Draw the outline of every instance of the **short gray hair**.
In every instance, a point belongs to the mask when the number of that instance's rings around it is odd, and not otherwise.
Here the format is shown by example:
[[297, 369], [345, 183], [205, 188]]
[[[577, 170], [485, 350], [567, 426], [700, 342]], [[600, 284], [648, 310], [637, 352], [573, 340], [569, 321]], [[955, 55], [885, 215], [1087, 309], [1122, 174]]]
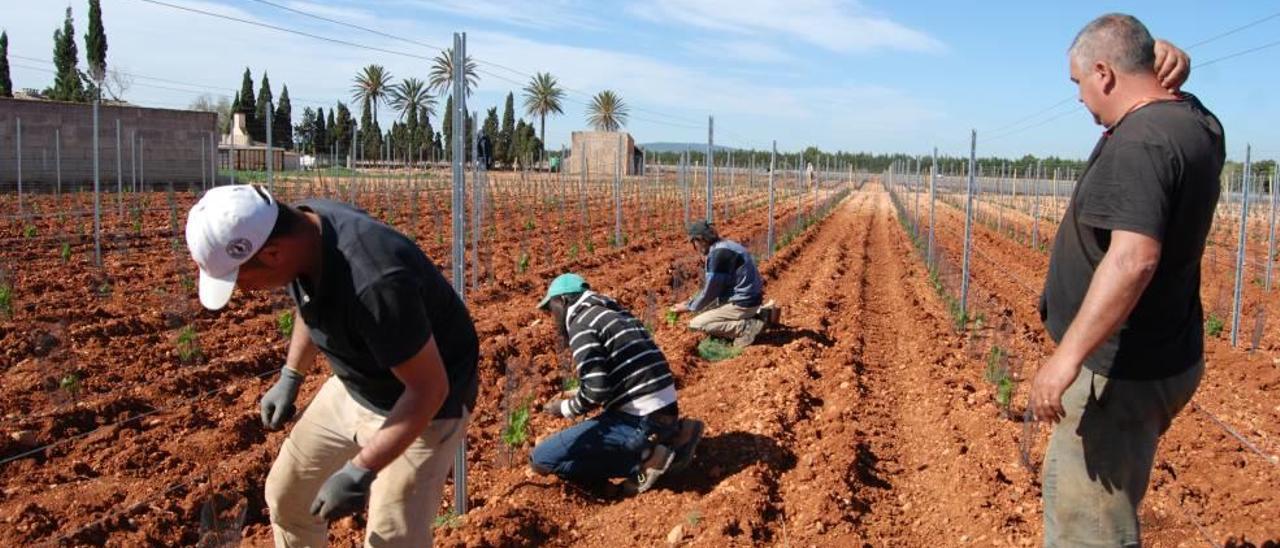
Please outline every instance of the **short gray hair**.
[[1109, 63], [1119, 72], [1132, 74], [1153, 71], [1155, 62], [1154, 41], [1147, 28], [1136, 18], [1127, 14], [1111, 13], [1099, 17], [1087, 24], [1077, 35], [1068, 51], [1072, 62], [1077, 64], [1077, 69], [1098, 61], [1104, 61]]

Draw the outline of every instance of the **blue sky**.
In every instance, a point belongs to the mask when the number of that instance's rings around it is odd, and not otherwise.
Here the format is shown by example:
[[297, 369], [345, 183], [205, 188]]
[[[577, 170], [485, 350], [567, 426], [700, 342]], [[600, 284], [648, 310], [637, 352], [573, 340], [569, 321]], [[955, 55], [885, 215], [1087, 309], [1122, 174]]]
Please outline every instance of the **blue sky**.
[[[1280, 11], [1280, 6], [1264, 2], [1143, 1], [1139, 2], [906, 2], [834, 0], [554, 0], [535, 2], [508, 0], [270, 0], [298, 9], [434, 45], [450, 45], [452, 31], [468, 32], [468, 51], [481, 62], [481, 83], [469, 106], [476, 111], [500, 104], [507, 91], [517, 90], [534, 71], [549, 71], [571, 90], [564, 115], [547, 120], [548, 146], [566, 144], [570, 132], [585, 127], [583, 105], [596, 90], [614, 89], [633, 107], [628, 129], [640, 141], [706, 141], [706, 116], [715, 114], [717, 144], [764, 148], [775, 138], [783, 151], [813, 145], [829, 149], [922, 153], [935, 146], [950, 154], [967, 153], [968, 129], [978, 129], [979, 154], [1086, 156], [1099, 130], [1077, 105], [1067, 76], [1065, 50], [1077, 30], [1091, 18], [1107, 11], [1124, 11], [1139, 16], [1156, 35], [1187, 46]], [[379, 62], [396, 77], [426, 77], [426, 60], [353, 48], [185, 12], [139, 0], [103, 0], [110, 66], [141, 76], [165, 78], [181, 85], [138, 78], [125, 98], [141, 104], [182, 108], [201, 92], [233, 94], [245, 65], [252, 68], [256, 82], [266, 70], [278, 97], [280, 83], [288, 83], [296, 117], [304, 107], [350, 100], [350, 82], [360, 66]], [[1280, 157], [1280, 134], [1270, 130], [1280, 118], [1279, 46], [1213, 64], [1193, 73], [1188, 87], [1221, 117], [1228, 131], [1230, 157], [1243, 158], [1245, 143], [1253, 143], [1256, 157]], [[18, 1], [0, 16], [0, 26], [8, 30], [14, 86], [44, 88], [51, 80], [51, 33], [60, 25], [64, 1]], [[172, 3], [427, 57], [436, 50], [310, 19], [251, 0], [163, 0]], [[1280, 16], [1191, 50], [1194, 62], [1207, 61], [1278, 40]], [[74, 1], [77, 36], [86, 29], [86, 2]], [[382, 108], [384, 128], [394, 114]], [[1026, 118], [1061, 102], [1043, 115]]]

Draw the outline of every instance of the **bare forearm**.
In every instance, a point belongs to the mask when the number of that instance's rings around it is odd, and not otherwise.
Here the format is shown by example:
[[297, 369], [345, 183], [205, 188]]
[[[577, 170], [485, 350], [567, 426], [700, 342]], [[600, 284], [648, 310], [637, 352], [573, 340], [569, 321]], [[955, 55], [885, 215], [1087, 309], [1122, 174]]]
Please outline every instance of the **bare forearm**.
[[294, 313], [294, 323], [285, 366], [305, 375], [312, 366], [319, 351], [318, 347], [314, 343], [311, 338], [309, 329], [295, 308]]
[[383, 425], [353, 460], [356, 465], [370, 470], [379, 471], [401, 455], [429, 426], [433, 417], [439, 410], [445, 398], [445, 393], [436, 391], [420, 392], [406, 390], [397, 401]]
[[1057, 353], [1074, 363], [1081, 362], [1117, 330], [1129, 315], [1144, 292], [1154, 273], [1155, 263], [1144, 261], [1134, 261], [1121, 254], [1108, 253], [1098, 266], [1079, 311], [1069, 327], [1058, 347]]

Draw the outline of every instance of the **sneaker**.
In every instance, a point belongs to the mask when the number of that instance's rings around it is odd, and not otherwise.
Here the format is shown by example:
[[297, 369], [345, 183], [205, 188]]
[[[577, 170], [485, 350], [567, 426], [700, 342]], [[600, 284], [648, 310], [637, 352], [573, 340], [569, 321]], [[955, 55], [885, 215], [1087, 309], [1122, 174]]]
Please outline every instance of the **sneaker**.
[[685, 470], [692, 462], [697, 447], [702, 437], [705, 426], [702, 421], [691, 419], [680, 419], [680, 433], [674, 441], [675, 447], [675, 457], [667, 473], [675, 473]]
[[734, 346], [739, 349], [743, 349], [753, 344], [756, 338], [763, 330], [765, 326], [765, 321], [758, 319], [750, 319], [743, 332], [734, 341]]
[[641, 466], [640, 470], [634, 478], [627, 479], [623, 484], [623, 491], [630, 495], [640, 494], [652, 488], [661, 476], [669, 470], [677, 454], [662, 444], [654, 445], [651, 455]]

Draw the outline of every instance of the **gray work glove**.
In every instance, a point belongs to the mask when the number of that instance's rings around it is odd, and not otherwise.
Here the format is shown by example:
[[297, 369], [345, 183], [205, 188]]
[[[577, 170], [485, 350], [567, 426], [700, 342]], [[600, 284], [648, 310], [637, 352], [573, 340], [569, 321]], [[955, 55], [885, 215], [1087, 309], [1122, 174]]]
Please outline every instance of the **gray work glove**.
[[293, 417], [296, 411], [294, 403], [305, 376], [285, 366], [281, 371], [280, 378], [276, 383], [263, 397], [260, 403], [261, 417], [264, 428], [271, 430], [278, 430]]
[[358, 466], [349, 461], [343, 468], [329, 477], [320, 489], [310, 508], [310, 513], [327, 521], [332, 521], [355, 513], [363, 509], [367, 500], [370, 487], [376, 477], [376, 473]]

